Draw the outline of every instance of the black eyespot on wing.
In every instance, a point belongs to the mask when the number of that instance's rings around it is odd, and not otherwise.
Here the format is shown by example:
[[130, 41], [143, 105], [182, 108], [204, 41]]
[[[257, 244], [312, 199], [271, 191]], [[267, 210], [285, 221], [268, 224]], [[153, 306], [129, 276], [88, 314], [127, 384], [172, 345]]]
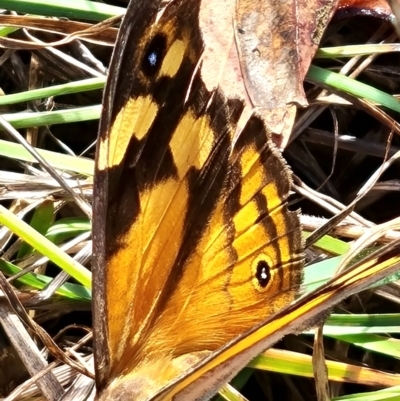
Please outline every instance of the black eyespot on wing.
[[263, 288], [265, 288], [269, 282], [271, 277], [270, 273], [270, 269], [268, 264], [266, 261], [262, 260], [257, 263], [256, 277], [260, 286]]
[[161, 34], [157, 34], [151, 41], [144, 55], [142, 62], [142, 69], [145, 75], [149, 77], [155, 75], [159, 70], [161, 66], [166, 53], [167, 41], [166, 37]]

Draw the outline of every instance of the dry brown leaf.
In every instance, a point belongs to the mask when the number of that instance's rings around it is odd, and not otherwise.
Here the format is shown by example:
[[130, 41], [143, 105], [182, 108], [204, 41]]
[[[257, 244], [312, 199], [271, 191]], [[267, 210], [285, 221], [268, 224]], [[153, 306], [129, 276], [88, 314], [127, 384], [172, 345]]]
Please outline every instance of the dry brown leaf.
[[313, 57], [316, 51], [325, 28], [333, 14], [337, 4], [337, 0], [295, 0], [291, 2], [287, 2], [256, 0], [238, 0], [236, 15], [236, 38], [240, 61], [247, 91], [254, 106], [261, 109], [269, 128], [273, 134], [281, 135], [281, 145], [286, 144], [293, 125], [297, 106], [306, 106], [307, 103], [303, 89], [303, 82]]
[[307, 105], [303, 89], [303, 82], [312, 59], [318, 47], [322, 34], [334, 11], [337, 1], [302, 1], [296, 0], [290, 3], [259, 0], [231, 0], [211, 1], [203, 1], [200, 16], [200, 24], [206, 45], [204, 54], [202, 74], [209, 89], [220, 86], [228, 97], [238, 96], [246, 100], [249, 109], [258, 108], [271, 132], [280, 136], [275, 138], [278, 145], [284, 146], [287, 142], [292, 129], [297, 107]]

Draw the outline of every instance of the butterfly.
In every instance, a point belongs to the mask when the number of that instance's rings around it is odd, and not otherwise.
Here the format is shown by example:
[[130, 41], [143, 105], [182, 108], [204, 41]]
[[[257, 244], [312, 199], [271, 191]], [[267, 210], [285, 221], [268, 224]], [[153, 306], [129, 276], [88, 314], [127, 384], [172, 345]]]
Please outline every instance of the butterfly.
[[269, 139], [262, 120], [254, 113], [236, 140], [235, 135], [237, 123], [244, 105], [240, 100], [227, 100], [219, 89], [208, 91], [201, 78], [201, 58], [203, 47], [198, 20], [200, 2], [196, 0], [173, 0], [159, 15], [160, 1], [131, 2], [121, 27], [110, 69], [104, 97], [97, 152], [94, 201], [94, 308], [96, 379], [101, 399], [124, 399], [147, 400], [210, 354], [294, 300], [302, 279], [302, 242], [298, 214], [288, 210], [287, 203], [291, 181], [289, 172], [279, 152]]
[[[209, 91], [202, 80], [201, 63], [203, 44], [198, 20], [200, 0], [173, 0], [160, 12], [162, 1], [131, 1], [121, 26], [110, 68], [104, 95], [97, 150], [94, 189], [93, 247], [93, 314], [97, 400], [207, 400], [228, 380], [252, 358], [287, 334], [309, 326], [318, 314], [351, 293], [367, 285], [371, 280], [361, 269], [343, 273], [309, 296], [297, 299], [303, 276], [303, 250], [298, 212], [289, 211], [287, 204], [291, 182], [291, 174], [280, 153], [270, 140], [262, 119], [254, 112], [238, 135], [236, 131], [244, 105], [239, 99], [227, 99], [219, 88]], [[387, 265], [375, 269], [382, 275]]]

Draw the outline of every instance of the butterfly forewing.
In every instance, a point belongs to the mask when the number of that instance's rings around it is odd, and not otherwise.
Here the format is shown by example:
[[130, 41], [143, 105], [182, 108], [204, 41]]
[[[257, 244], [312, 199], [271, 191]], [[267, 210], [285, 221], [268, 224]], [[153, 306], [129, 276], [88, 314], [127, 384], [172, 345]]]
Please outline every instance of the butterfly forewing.
[[199, 0], [171, 1], [159, 17], [159, 1], [131, 2], [121, 28], [105, 91], [97, 154], [94, 205], [94, 309], [96, 376], [98, 390], [103, 400], [122, 399], [149, 400], [199, 361], [221, 348], [229, 341], [253, 327], [294, 299], [301, 281], [301, 238], [297, 214], [288, 211], [286, 203], [289, 192], [290, 177], [279, 153], [269, 141], [264, 125], [256, 115], [251, 118], [234, 146], [235, 127], [243, 106], [239, 101], [227, 101], [219, 89], [209, 92], [201, 80], [201, 55], [203, 46], [198, 24]]
[[[176, 223], [175, 243], [158, 246], [160, 241], [151, 241], [152, 237], [171, 239], [173, 243], [175, 237], [164, 231], [175, 225], [169, 221], [175, 216], [168, 214], [168, 204], [173, 203], [175, 212], [181, 216], [185, 208], [185, 190], [183, 181], [179, 181], [169, 147], [169, 142], [180, 117], [183, 113], [184, 102], [183, 91], [187, 91], [194, 67], [191, 57], [180, 44], [184, 40], [194, 43], [188, 53], [193, 53], [196, 49], [195, 44], [201, 45], [201, 41], [189, 37], [191, 30], [182, 31], [177, 29], [182, 23], [174, 12], [173, 6], [169, 11], [171, 16], [153, 27], [159, 10], [159, 2], [133, 2], [126, 15], [110, 69], [110, 77], [105, 92], [97, 155], [94, 214], [94, 250], [96, 267], [94, 281], [96, 323], [102, 326], [101, 334], [96, 337], [99, 342], [97, 358], [103, 360], [106, 369], [113, 369], [131, 333], [139, 333], [152, 307], [154, 299], [168, 276], [168, 269], [150, 270], [146, 263], [152, 258], [160, 258], [161, 252], [165, 266], [171, 263], [178, 245], [181, 227]], [[180, 60], [182, 80], [178, 83], [171, 74], [171, 67], [164, 61], [170, 57], [168, 50], [173, 52], [173, 63]], [[118, 292], [126, 295], [131, 301], [119, 304], [112, 302], [114, 295], [110, 288], [118, 288]], [[98, 381], [103, 382], [104, 370], [98, 374]], [[96, 314], [96, 311], [102, 311], [106, 319]], [[198, 58], [202, 49], [197, 48]], [[166, 104], [166, 97], [172, 100]], [[136, 314], [132, 309], [134, 303]]]

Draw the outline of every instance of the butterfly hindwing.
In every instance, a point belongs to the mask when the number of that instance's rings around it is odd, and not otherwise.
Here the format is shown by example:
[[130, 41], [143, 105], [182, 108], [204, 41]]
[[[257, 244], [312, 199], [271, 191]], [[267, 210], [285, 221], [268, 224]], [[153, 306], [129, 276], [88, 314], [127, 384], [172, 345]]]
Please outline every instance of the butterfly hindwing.
[[209, 92], [201, 79], [201, 55], [203, 46], [198, 24], [199, 0], [174, 0], [158, 17], [159, 1], [132, 1], [122, 24], [106, 86], [97, 153], [94, 204], [94, 304], [96, 379], [99, 392], [103, 392], [102, 400], [126, 398], [146, 401], [203, 358], [255, 325], [295, 298], [301, 279], [301, 242], [298, 216], [287, 209], [290, 180], [289, 173], [279, 153], [271, 144], [262, 121], [255, 115], [250, 118], [235, 144], [235, 130], [243, 105], [237, 101], [227, 101], [219, 89]]

